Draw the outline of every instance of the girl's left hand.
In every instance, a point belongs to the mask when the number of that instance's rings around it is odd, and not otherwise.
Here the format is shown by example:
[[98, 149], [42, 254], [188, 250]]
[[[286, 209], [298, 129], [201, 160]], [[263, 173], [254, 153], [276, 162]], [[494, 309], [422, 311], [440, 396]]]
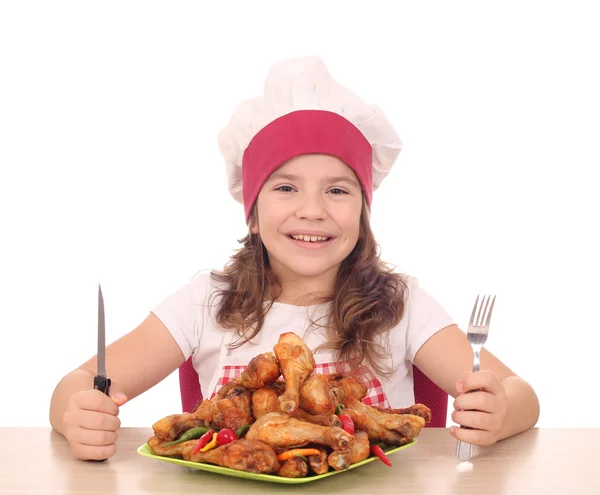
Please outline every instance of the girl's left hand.
[[450, 434], [458, 440], [475, 445], [492, 445], [501, 438], [501, 431], [507, 417], [507, 398], [505, 388], [497, 377], [489, 371], [481, 371], [468, 374], [456, 384], [459, 395], [455, 399], [453, 405], [455, 409], [452, 414], [452, 420], [458, 424], [472, 429], [460, 428], [453, 425], [450, 429]]

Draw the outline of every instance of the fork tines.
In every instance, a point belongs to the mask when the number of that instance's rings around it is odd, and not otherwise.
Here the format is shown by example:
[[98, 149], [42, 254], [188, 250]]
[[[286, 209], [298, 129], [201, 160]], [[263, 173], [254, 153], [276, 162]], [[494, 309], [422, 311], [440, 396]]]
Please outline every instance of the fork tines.
[[[473, 327], [489, 326], [490, 321], [496, 297], [497, 296], [483, 296], [481, 304], [479, 304], [479, 295], [478, 295], [475, 302], [472, 313], [469, 325]], [[491, 304], [489, 307], [489, 313], [488, 310], [488, 306], [491, 299]], [[477, 313], [477, 308], [479, 310]]]

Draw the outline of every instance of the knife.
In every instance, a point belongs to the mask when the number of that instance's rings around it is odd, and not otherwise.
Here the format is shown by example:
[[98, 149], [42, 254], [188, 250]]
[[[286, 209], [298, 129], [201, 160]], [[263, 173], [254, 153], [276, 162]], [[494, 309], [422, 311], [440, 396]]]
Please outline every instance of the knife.
[[94, 389], [99, 390], [108, 396], [111, 383], [111, 379], [106, 377], [105, 354], [105, 322], [104, 303], [102, 291], [100, 284], [99, 283], [98, 296], [98, 312], [97, 359], [97, 374], [94, 378]]

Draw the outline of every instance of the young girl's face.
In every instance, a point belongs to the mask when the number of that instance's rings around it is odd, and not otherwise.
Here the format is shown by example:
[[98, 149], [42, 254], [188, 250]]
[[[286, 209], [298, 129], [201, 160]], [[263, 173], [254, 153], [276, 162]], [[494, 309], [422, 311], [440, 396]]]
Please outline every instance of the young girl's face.
[[259, 233], [268, 252], [270, 265], [282, 280], [290, 279], [322, 277], [332, 281], [341, 263], [350, 253], [355, 246], [359, 236], [359, 225], [362, 206], [362, 189], [354, 172], [338, 158], [327, 155], [310, 154], [293, 158], [277, 169], [263, 185], [256, 203], [258, 222], [250, 227], [253, 233]]

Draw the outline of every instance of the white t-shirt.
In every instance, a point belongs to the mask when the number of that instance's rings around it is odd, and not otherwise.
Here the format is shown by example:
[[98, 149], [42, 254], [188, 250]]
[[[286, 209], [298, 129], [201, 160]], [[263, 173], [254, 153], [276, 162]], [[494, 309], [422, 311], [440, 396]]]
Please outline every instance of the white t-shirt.
[[[234, 350], [229, 350], [229, 345], [237, 336], [236, 332], [220, 328], [216, 321], [218, 297], [210, 299], [218, 285], [211, 278], [210, 273], [199, 273], [187, 284], [161, 302], [153, 311], [171, 333], [187, 360], [191, 356], [194, 367], [199, 377], [201, 389], [205, 398], [212, 397], [220, 387], [232, 379], [237, 377], [252, 358], [259, 354], [271, 351], [282, 333], [291, 331], [300, 336], [314, 353], [317, 373], [326, 373], [335, 371], [334, 359], [330, 351], [314, 352], [324, 339], [323, 330], [311, 325], [311, 321], [325, 314], [329, 305], [297, 306], [275, 302], [268, 313], [260, 332], [253, 340]], [[371, 405], [399, 408], [414, 405], [412, 362], [421, 345], [441, 329], [455, 323], [437, 301], [421, 288], [415, 278], [407, 277], [408, 297], [404, 316], [397, 326], [391, 329], [387, 340], [391, 348], [391, 363], [395, 370], [391, 377], [381, 377], [363, 367], [365, 382], [368, 392], [364, 402]]]

